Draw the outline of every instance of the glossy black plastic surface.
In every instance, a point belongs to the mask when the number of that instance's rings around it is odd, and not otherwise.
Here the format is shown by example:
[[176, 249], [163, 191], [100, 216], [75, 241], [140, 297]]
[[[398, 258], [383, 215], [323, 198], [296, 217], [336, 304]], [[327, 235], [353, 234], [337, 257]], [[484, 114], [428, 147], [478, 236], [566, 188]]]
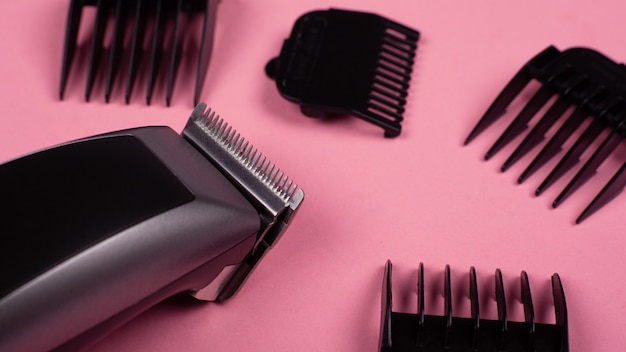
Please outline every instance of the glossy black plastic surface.
[[137, 223], [194, 199], [193, 195], [144, 144], [133, 136], [119, 136], [71, 144], [60, 148], [53, 148], [0, 165], [0, 197], [5, 205], [0, 223], [0, 278], [0, 298], [22, 284], [75, 254]]
[[383, 286], [382, 316], [379, 352], [439, 352], [443, 351], [456, 352], [471, 352], [475, 351], [492, 352], [508, 351], [513, 352], [569, 352], [567, 311], [564, 292], [558, 274], [552, 275], [552, 286], [556, 320], [555, 324], [536, 323], [529, 281], [526, 273], [522, 271], [520, 280], [521, 296], [525, 318], [524, 322], [509, 321], [507, 317], [503, 282], [500, 270], [496, 270], [496, 290], [495, 294], [498, 313], [498, 320], [485, 319], [480, 317], [477, 280], [475, 268], [471, 268], [469, 274], [469, 291], [471, 310], [471, 317], [453, 316], [451, 308], [452, 294], [449, 265], [445, 268], [443, 293], [445, 310], [443, 315], [428, 315], [424, 313], [424, 270], [421, 262], [418, 270], [417, 305], [417, 313], [408, 313], [392, 312], [392, 264], [389, 260], [386, 265]]
[[[67, 20], [59, 93], [61, 99], [63, 99], [71, 69], [78, 46], [77, 41], [84, 9], [88, 6], [96, 8], [95, 21], [89, 46], [89, 59], [85, 92], [85, 99], [89, 101], [98, 76], [101, 72], [105, 73], [104, 99], [108, 102], [112, 96], [118, 71], [124, 69], [125, 101], [129, 103], [141, 65], [145, 68], [147, 78], [146, 85], [146, 103], [150, 104], [158, 81], [166, 81], [165, 104], [170, 105], [173, 95], [174, 86], [181, 62], [194, 62], [182, 57], [183, 49], [183, 42], [189, 42], [191, 38], [200, 37], [199, 42], [194, 44], [192, 48], [197, 48], [197, 63], [194, 105], [198, 103], [207, 72], [212, 51], [218, 0], [71, 0]], [[194, 19], [197, 15], [202, 16], [201, 36], [190, 32], [194, 29]], [[106, 31], [112, 32], [110, 43], [104, 44]], [[112, 28], [107, 29], [109, 17], [113, 17]], [[148, 47], [144, 48], [144, 42], [149, 42]], [[126, 37], [130, 38], [128, 43], [124, 43]]]
[[374, 14], [332, 9], [331, 10], [310, 12], [299, 18], [294, 25], [289, 39], [285, 41], [279, 57], [272, 60], [266, 67], [267, 74], [275, 79], [280, 94], [285, 98], [300, 104], [303, 114], [310, 117], [332, 116], [350, 114], [384, 128], [386, 138], [400, 135], [403, 117], [419, 35], [417, 31]]
[[[534, 192], [539, 195], [561, 178], [579, 162], [583, 154], [603, 132], [607, 131], [606, 137], [554, 201], [552, 207], [557, 207], [589, 179], [626, 136], [626, 67], [613, 61], [595, 50], [584, 48], [572, 48], [561, 52], [551, 45], [526, 63], [502, 91], [465, 140], [466, 145], [504, 114], [509, 105], [525, 88], [531, 80], [540, 82], [540, 87], [485, 155], [486, 161], [511, 142], [527, 128], [532, 118], [554, 97], [550, 106], [501, 167], [503, 172], [541, 143], [552, 127], [561, 119], [562, 123], [520, 176], [517, 182], [522, 183], [559, 153], [568, 139], [578, 131], [579, 137]], [[614, 198], [626, 184], [626, 162], [581, 214], [575, 222], [581, 222]], [[587, 119], [592, 121], [582, 130]]]

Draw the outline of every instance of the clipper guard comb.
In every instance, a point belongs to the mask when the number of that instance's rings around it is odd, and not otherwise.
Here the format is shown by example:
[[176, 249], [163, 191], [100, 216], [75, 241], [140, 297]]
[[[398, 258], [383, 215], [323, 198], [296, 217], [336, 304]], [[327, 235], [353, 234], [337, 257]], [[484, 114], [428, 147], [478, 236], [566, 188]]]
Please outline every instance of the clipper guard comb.
[[524, 308], [525, 322], [508, 321], [505, 294], [501, 271], [497, 269], [495, 273], [495, 293], [498, 315], [498, 321], [480, 318], [478, 290], [475, 268], [471, 268], [469, 274], [469, 287], [471, 310], [471, 318], [453, 316], [450, 271], [450, 267], [446, 265], [444, 280], [444, 312], [442, 316], [428, 315], [424, 313], [424, 274], [423, 263], [419, 264], [417, 293], [418, 299], [417, 314], [392, 312], [391, 262], [387, 261], [385, 269], [382, 297], [382, 317], [380, 337], [380, 352], [399, 352], [410, 351], [433, 352], [445, 351], [456, 352], [468, 352], [472, 351], [493, 352], [505, 351], [514, 352], [569, 352], [567, 311], [564, 292], [558, 273], [551, 276], [556, 319], [556, 324], [545, 324], [536, 322], [528, 277], [525, 271], [521, 272], [521, 300]]
[[[189, 35], [191, 18], [196, 15], [203, 15], [201, 41], [194, 45], [199, 48], [198, 53], [194, 105], [197, 105], [206, 75], [212, 50], [218, 0], [71, 0], [67, 20], [59, 91], [60, 99], [63, 99], [70, 71], [77, 48], [77, 41], [82, 14], [85, 6], [92, 6], [96, 8], [95, 22], [90, 45], [89, 61], [85, 91], [85, 100], [89, 101], [99, 70], [106, 70], [104, 93], [106, 102], [109, 102], [117, 74], [123, 61], [125, 67], [125, 101], [129, 104], [134, 84], [141, 66], [147, 66], [146, 101], [149, 106], [161, 71], [166, 74], [166, 105], [170, 105], [177, 73], [181, 60], [183, 43]], [[114, 17], [110, 46], [105, 49], [104, 39], [110, 15]], [[130, 43], [124, 43], [127, 31], [130, 31]], [[144, 41], [149, 41], [149, 48], [144, 48]], [[101, 68], [103, 62], [106, 57], [106, 68]], [[168, 60], [163, 60], [164, 55]], [[166, 65], [166, 70], [161, 68]]]
[[[522, 183], [558, 153], [565, 142], [588, 118], [591, 122], [537, 189], [535, 193], [539, 195], [577, 164], [581, 156], [600, 135], [605, 130], [609, 130], [608, 135], [553, 202], [555, 208], [593, 176], [598, 168], [617, 147], [626, 136], [626, 67], [622, 64], [618, 64], [596, 51], [585, 48], [572, 48], [562, 52], [551, 45], [525, 64], [499, 95], [466, 139], [466, 145], [503, 114], [511, 102], [532, 79], [538, 81], [541, 86], [485, 155], [486, 161], [490, 158], [528, 127], [529, 120], [555, 95], [555, 100], [502, 166], [504, 172], [512, 165], [540, 143], [545, 137], [547, 131], [562, 117], [563, 123], [519, 177], [518, 182]], [[620, 193], [626, 183], [626, 162], [575, 221], [579, 223], [594, 213]], [[565, 114], [571, 106], [575, 107], [571, 114]]]
[[278, 90], [284, 98], [300, 104], [302, 113], [310, 117], [353, 115], [383, 128], [387, 137], [397, 137], [400, 133], [419, 33], [412, 29], [374, 14], [331, 9], [307, 13], [299, 18], [294, 25], [290, 38], [285, 41], [279, 57], [272, 60], [266, 66], [267, 75], [276, 80]]

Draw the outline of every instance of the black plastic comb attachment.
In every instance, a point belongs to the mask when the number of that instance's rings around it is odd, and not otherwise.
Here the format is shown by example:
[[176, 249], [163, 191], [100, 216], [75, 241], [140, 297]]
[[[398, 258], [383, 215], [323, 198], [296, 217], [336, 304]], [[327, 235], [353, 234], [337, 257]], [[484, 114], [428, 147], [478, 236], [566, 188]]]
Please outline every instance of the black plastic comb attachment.
[[287, 99], [300, 104], [302, 113], [310, 117], [353, 115], [384, 128], [386, 137], [397, 137], [400, 131], [420, 32], [374, 14], [331, 9], [311, 12], [300, 17], [293, 27], [290, 38], [285, 41], [279, 57], [270, 61], [266, 67], [266, 73], [275, 80], [280, 94]]
[[498, 313], [498, 320], [491, 320], [479, 317], [479, 293], [475, 269], [470, 267], [469, 278], [469, 297], [471, 308], [471, 317], [452, 317], [450, 270], [447, 265], [444, 277], [444, 315], [424, 315], [424, 273], [423, 264], [419, 264], [417, 293], [418, 297], [418, 307], [417, 314], [396, 312], [392, 311], [392, 264], [387, 260], [383, 284], [382, 316], [380, 340], [380, 352], [443, 352], [472, 352], [476, 351], [487, 352], [569, 352], [569, 347], [567, 311], [564, 291], [558, 274], [552, 275], [552, 290], [555, 312], [555, 324], [536, 323], [528, 277], [525, 272], [521, 272], [521, 300], [524, 308], [525, 322], [510, 322], [507, 317], [505, 295], [501, 271], [497, 269], [495, 275], [495, 297]]
[[[499, 95], [466, 139], [466, 145], [504, 114], [510, 103], [515, 99], [531, 80], [536, 80], [542, 85], [485, 155], [487, 160], [509, 143], [527, 128], [530, 121], [553, 96], [557, 98], [501, 167], [504, 172], [544, 140], [546, 133], [561, 119], [565, 120], [519, 177], [518, 182], [522, 183], [561, 151], [563, 144], [590, 118], [590, 123], [534, 192], [539, 195], [563, 176], [579, 162], [581, 156], [605, 130], [610, 131], [608, 135], [552, 204], [557, 207], [589, 179], [626, 136], [626, 66], [618, 64], [596, 51], [585, 48], [572, 48], [562, 52], [551, 45], [525, 64]], [[626, 186], [626, 177], [623, 166], [609, 183], [582, 213], [575, 222], [579, 223], [599, 209], [617, 195]], [[572, 112], [568, 116], [564, 116], [571, 107]]]
[[[90, 45], [85, 92], [85, 100], [89, 101], [100, 72], [104, 71], [104, 89], [105, 101], [109, 102], [119, 72], [124, 70], [125, 100], [129, 104], [140, 66], [146, 67], [146, 103], [150, 105], [155, 88], [162, 79], [165, 83], [166, 105], [170, 105], [177, 73], [182, 60], [183, 42], [189, 42], [195, 36], [189, 33], [194, 16], [203, 16], [202, 30], [200, 42], [189, 46], [198, 51], [194, 105], [197, 105], [205, 79], [212, 50], [218, 0], [71, 0], [67, 21], [59, 91], [60, 99], [63, 99], [72, 64], [78, 47], [77, 41], [84, 8], [88, 6], [96, 8], [95, 20]], [[104, 44], [107, 30], [112, 34], [110, 44]], [[144, 42], [149, 46], [145, 49]], [[110, 22], [112, 27], [108, 28]]]

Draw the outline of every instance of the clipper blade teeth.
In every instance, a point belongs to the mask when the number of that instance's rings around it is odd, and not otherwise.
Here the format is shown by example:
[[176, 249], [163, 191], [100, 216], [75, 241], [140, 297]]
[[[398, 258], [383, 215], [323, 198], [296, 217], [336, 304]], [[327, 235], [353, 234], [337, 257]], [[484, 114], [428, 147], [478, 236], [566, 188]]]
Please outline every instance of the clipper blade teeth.
[[[591, 178], [598, 168], [618, 146], [626, 135], [626, 68], [593, 50], [584, 48], [572, 48], [562, 52], [551, 46], [540, 53], [523, 66], [497, 97], [466, 139], [466, 145], [504, 114], [509, 105], [526, 87], [531, 80], [539, 81], [540, 87], [487, 152], [485, 156], [487, 160], [511, 142], [527, 128], [535, 115], [554, 98], [547, 110], [500, 168], [504, 172], [539, 144], [560, 118], [564, 121], [518, 178], [519, 184], [523, 182], [559, 153], [570, 137], [580, 134], [536, 190], [534, 194], [539, 195], [564, 176], [579, 163], [585, 152], [593, 146], [597, 148], [551, 204], [555, 208]], [[626, 176], [622, 176], [622, 168], [579, 216], [575, 223], [581, 222], [615, 197], [626, 186]], [[595, 142], [605, 131], [608, 136], [600, 143]], [[585, 129], [581, 128], [588, 119], [592, 120]]]
[[196, 125], [218, 145], [241, 165], [245, 167], [251, 175], [252, 175], [268, 189], [272, 191], [275, 195], [281, 198], [283, 202], [289, 203], [298, 189], [298, 186], [288, 177], [273, 163], [259, 151], [213, 110], [204, 104], [199, 104], [192, 114], [190, 121]]
[[295, 184], [268, 159], [213, 110], [202, 103], [195, 107], [181, 135], [220, 171], [219, 172], [254, 206], [259, 215], [260, 225], [253, 248], [228, 276], [215, 300], [222, 301], [230, 297], [236, 292], [267, 252], [279, 239], [290, 224], [304, 198], [304, 191]]
[[498, 315], [497, 321], [480, 317], [478, 280], [475, 268], [471, 267], [469, 271], [469, 297], [471, 313], [469, 318], [454, 316], [452, 310], [452, 292], [458, 292], [452, 289], [450, 268], [447, 264], [444, 271], [444, 310], [443, 315], [426, 315], [424, 307], [425, 303], [424, 268], [421, 262], [418, 267], [417, 304], [417, 313], [401, 313], [392, 311], [392, 296], [393, 292], [391, 284], [392, 266], [389, 260], [385, 268], [382, 298], [382, 319], [380, 335], [380, 352], [400, 352], [417, 351], [428, 352], [451, 351], [467, 352], [474, 351], [494, 352], [507, 351], [568, 352], [569, 345], [567, 310], [564, 291], [558, 274], [554, 274], [551, 279], [555, 314], [555, 324], [535, 322], [535, 314], [528, 275], [523, 270], [520, 275], [520, 295], [524, 313], [524, 322], [509, 321], [502, 274], [498, 268], [495, 272], [495, 297]]

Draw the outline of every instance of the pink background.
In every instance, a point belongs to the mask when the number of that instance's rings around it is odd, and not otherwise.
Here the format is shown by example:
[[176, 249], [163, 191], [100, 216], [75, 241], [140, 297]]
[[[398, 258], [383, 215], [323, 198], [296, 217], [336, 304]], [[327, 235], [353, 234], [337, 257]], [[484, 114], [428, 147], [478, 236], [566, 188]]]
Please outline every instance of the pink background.
[[[234, 299], [222, 304], [188, 305], [174, 300], [158, 305], [95, 346], [93, 351], [377, 351], [380, 316], [380, 295], [384, 262], [390, 258], [394, 265], [394, 311], [414, 311], [417, 264], [423, 261], [426, 270], [428, 314], [442, 314], [442, 278], [445, 264], [451, 264], [455, 315], [469, 315], [467, 280], [470, 265], [477, 269], [483, 316], [495, 318], [493, 271], [502, 268], [512, 320], [523, 320], [519, 296], [519, 271], [528, 271], [539, 322], [554, 322], [549, 280], [553, 272], [560, 273], [568, 301], [571, 351], [618, 351], [626, 345], [626, 312], [622, 226], [626, 199], [624, 194], [579, 226], [573, 223], [577, 216], [624, 160], [623, 148], [612, 155], [592, 180], [555, 211], [549, 206], [572, 173], [538, 198], [532, 194], [550, 168], [544, 168], [521, 186], [515, 180], [531, 159], [527, 157], [503, 174], [498, 168], [512, 150], [511, 145], [487, 163], [481, 158], [512, 116], [505, 118], [464, 148], [462, 141], [504, 85], [527, 60], [551, 43], [561, 49], [577, 46], [590, 46], [618, 61], [626, 61], [624, 6], [620, 1], [423, 1], [407, 0], [267, 1], [222, 0], [219, 9], [215, 47], [202, 98], [304, 188], [307, 198], [290, 229]], [[299, 107], [282, 99], [262, 69], [268, 60], [277, 55], [296, 18], [307, 11], [331, 7], [374, 12], [420, 30], [421, 38], [401, 137], [385, 140], [380, 129], [354, 117], [328, 121], [308, 119], [299, 113]], [[0, 160], [6, 160], [60, 142], [114, 130], [145, 125], [168, 125], [180, 132], [191, 110], [191, 83], [179, 76], [172, 106], [167, 109], [160, 94], [148, 108], [138, 92], [129, 106], [125, 105], [119, 88], [107, 106], [98, 87], [90, 104], [82, 99], [84, 80], [74, 71], [63, 103], [57, 94], [67, 0], [0, 1], [0, 120]]]

